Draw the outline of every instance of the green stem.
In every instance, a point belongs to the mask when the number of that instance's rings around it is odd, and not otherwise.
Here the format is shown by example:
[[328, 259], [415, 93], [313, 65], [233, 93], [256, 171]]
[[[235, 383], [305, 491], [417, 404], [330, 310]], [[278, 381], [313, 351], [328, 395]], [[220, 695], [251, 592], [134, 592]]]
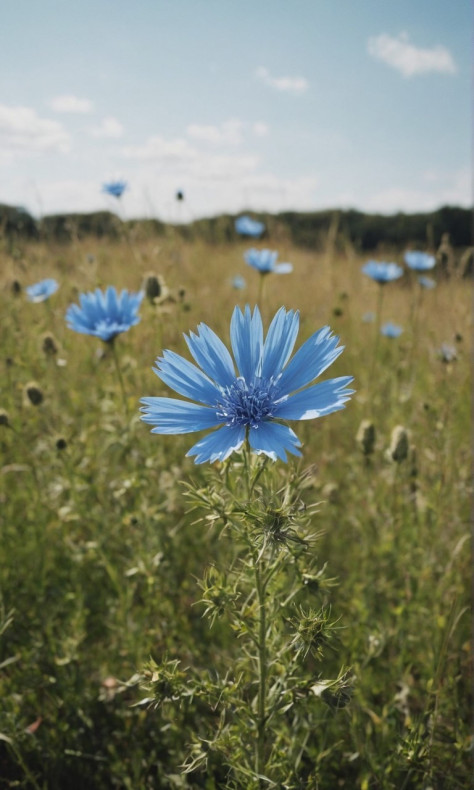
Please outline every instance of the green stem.
[[263, 310], [263, 304], [264, 286], [264, 282], [266, 275], [265, 273], [260, 273], [259, 278], [259, 282], [257, 298], [257, 304], [261, 313]]
[[108, 342], [111, 348], [117, 374], [121, 391], [122, 399], [124, 407], [126, 417], [129, 416], [127, 399], [126, 396], [122, 374], [121, 372], [117, 354], [115, 344], [115, 338]]
[[258, 775], [262, 775], [265, 768], [265, 740], [266, 704], [267, 660], [266, 635], [267, 628], [266, 619], [266, 608], [265, 604], [266, 584], [262, 576], [261, 562], [257, 561], [255, 568], [255, 574], [257, 594], [259, 609], [259, 628], [258, 651], [258, 672], [259, 676], [257, 710], [257, 736], [255, 760], [255, 770]]
[[377, 304], [375, 328], [375, 335], [373, 355], [371, 368], [369, 382], [369, 386], [372, 386], [376, 363], [380, 339], [381, 318], [384, 290], [384, 285], [379, 283], [379, 291]]

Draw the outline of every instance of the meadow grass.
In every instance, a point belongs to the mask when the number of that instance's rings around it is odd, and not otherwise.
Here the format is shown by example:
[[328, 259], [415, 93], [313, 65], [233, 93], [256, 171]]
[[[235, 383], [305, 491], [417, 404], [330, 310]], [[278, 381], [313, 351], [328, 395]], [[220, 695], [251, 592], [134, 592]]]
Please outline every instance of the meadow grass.
[[[197, 702], [171, 710], [141, 707], [140, 674], [149, 658], [176, 660], [198, 672], [230, 668], [240, 648], [226, 622], [218, 619], [211, 629], [203, 616], [198, 579], [230, 549], [187, 504], [182, 481], [205, 482], [206, 469], [185, 458], [193, 436], [153, 436], [139, 418], [139, 398], [168, 393], [151, 369], [164, 347], [189, 357], [182, 335], [204, 321], [226, 340], [233, 306], [256, 303], [259, 276], [242, 261], [248, 244], [224, 245], [187, 244], [171, 235], [163, 239], [130, 239], [126, 242], [76, 241], [68, 246], [40, 243], [2, 254], [0, 287], [2, 342], [0, 452], [0, 787], [49, 788], [230, 788], [223, 765], [211, 761], [206, 772], [181, 774], [187, 747], [215, 716]], [[436, 289], [424, 295], [413, 323], [414, 284], [408, 275], [384, 288], [383, 317], [405, 327], [400, 339], [374, 338], [375, 325], [361, 319], [376, 308], [377, 285], [360, 273], [361, 259], [349, 249], [344, 255], [292, 249], [281, 239], [278, 258], [294, 263], [293, 274], [268, 277], [262, 311], [266, 325], [279, 306], [301, 310], [299, 345], [317, 329], [328, 323], [347, 347], [329, 375], [353, 375], [357, 393], [342, 412], [298, 425], [304, 457], [277, 472], [297, 478], [310, 466], [307, 502], [321, 502], [312, 521], [318, 558], [337, 583], [323, 593], [338, 624], [337, 646], [324, 657], [328, 674], [350, 666], [354, 684], [351, 704], [337, 712], [322, 703], [308, 746], [308, 787], [396, 790], [466, 788], [470, 775], [469, 515], [471, 484], [469, 341], [471, 332], [470, 287], [466, 281], [440, 278]], [[157, 305], [142, 303], [141, 323], [115, 340], [126, 400], [124, 405], [112, 354], [99, 340], [69, 331], [63, 316], [80, 292], [110, 285], [137, 291], [150, 270], [162, 275], [171, 295]], [[24, 287], [45, 277], [55, 277], [61, 286], [47, 303], [32, 304], [11, 289], [14, 280]], [[397, 464], [387, 456], [392, 430], [400, 424], [409, 432], [409, 457]], [[365, 456], [355, 438], [364, 418], [372, 421], [377, 435], [373, 452]], [[456, 347], [457, 360], [445, 364], [438, 354], [443, 341]], [[35, 381], [45, 397], [36, 407], [28, 398], [25, 387]], [[53, 333], [58, 352], [44, 354], [44, 333]], [[233, 290], [230, 282], [237, 273], [246, 277], [246, 290]], [[310, 656], [307, 672], [319, 673]]]

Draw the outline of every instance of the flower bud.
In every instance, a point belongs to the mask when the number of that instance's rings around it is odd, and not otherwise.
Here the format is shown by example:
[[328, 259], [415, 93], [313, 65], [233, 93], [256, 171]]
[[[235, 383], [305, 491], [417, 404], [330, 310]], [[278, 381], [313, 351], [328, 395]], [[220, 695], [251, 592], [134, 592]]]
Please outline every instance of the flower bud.
[[58, 348], [56, 340], [51, 332], [47, 332], [42, 335], [41, 340], [41, 349], [46, 356], [53, 356], [57, 354]]
[[365, 456], [372, 454], [374, 450], [376, 434], [375, 427], [372, 421], [366, 419], [361, 422], [356, 436], [356, 440]]
[[397, 463], [404, 461], [407, 458], [409, 449], [409, 442], [407, 430], [402, 426], [396, 426], [392, 432], [389, 453], [390, 458]]
[[148, 300], [153, 304], [157, 298], [158, 300], [162, 294], [164, 286], [164, 282], [160, 275], [158, 275], [152, 272], [148, 272], [145, 276], [143, 284], [143, 289]]
[[44, 399], [44, 395], [43, 391], [40, 387], [36, 382], [29, 382], [25, 387], [24, 392], [27, 398], [32, 405], [37, 406], [41, 404]]

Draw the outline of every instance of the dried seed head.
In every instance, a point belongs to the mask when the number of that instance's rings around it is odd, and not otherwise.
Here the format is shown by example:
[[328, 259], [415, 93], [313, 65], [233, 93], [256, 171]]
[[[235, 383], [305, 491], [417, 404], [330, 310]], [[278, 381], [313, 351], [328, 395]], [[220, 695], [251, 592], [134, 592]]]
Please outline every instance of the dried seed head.
[[147, 299], [153, 304], [162, 294], [164, 283], [160, 275], [158, 275], [152, 272], [148, 272], [145, 276], [143, 284], [143, 289], [145, 292]]
[[181, 301], [184, 300], [186, 293], [186, 289], [183, 287], [185, 286], [179, 286], [178, 291], [178, 296]]
[[21, 291], [22, 291], [22, 287], [19, 281], [15, 279], [15, 280], [12, 281], [11, 286], [11, 290], [13, 295], [16, 296], [20, 295]]
[[27, 398], [32, 405], [37, 406], [41, 404], [44, 399], [44, 395], [43, 391], [39, 385], [35, 382], [29, 382], [25, 387], [24, 391]]
[[404, 461], [407, 458], [409, 449], [409, 440], [407, 430], [402, 426], [396, 426], [392, 432], [389, 453], [390, 458], [397, 463]]
[[58, 436], [56, 439], [55, 444], [58, 451], [62, 451], [66, 449], [67, 447], [67, 443], [66, 439], [62, 436]]
[[8, 427], [9, 425], [9, 416], [7, 411], [3, 409], [0, 409], [0, 426], [3, 426]]
[[373, 453], [375, 444], [376, 434], [375, 427], [372, 421], [366, 419], [361, 422], [356, 436], [356, 440], [365, 456], [368, 456]]
[[42, 334], [41, 341], [41, 349], [46, 356], [53, 356], [57, 354], [58, 350], [58, 346], [55, 337], [49, 332]]

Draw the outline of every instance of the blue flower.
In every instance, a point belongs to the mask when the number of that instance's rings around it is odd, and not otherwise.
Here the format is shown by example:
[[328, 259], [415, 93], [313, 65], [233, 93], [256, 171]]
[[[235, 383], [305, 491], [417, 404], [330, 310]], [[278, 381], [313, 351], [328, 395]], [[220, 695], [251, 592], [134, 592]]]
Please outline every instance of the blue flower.
[[253, 313], [247, 305], [244, 312], [235, 307], [230, 326], [230, 339], [235, 363], [226, 346], [206, 324], [200, 324], [197, 333], [185, 337], [190, 353], [199, 367], [168, 349], [158, 358], [154, 371], [162, 381], [179, 394], [196, 402], [164, 397], [142, 397], [144, 421], [155, 426], [151, 433], [166, 434], [180, 434], [216, 428], [191, 447], [187, 455], [195, 457], [195, 463], [223, 461], [240, 448], [246, 439], [254, 453], [285, 461], [287, 452], [299, 456], [301, 443], [295, 433], [282, 421], [312, 419], [342, 409], [354, 390], [346, 389], [353, 377], [333, 378], [317, 384], [313, 383], [342, 352], [343, 347], [336, 347], [340, 338], [332, 335], [329, 327], [324, 327], [309, 338], [289, 361], [299, 329], [299, 313], [281, 307], [274, 317], [264, 340], [260, 311], [256, 306]]
[[265, 249], [258, 250], [258, 249], [253, 248], [248, 250], [244, 253], [244, 257], [247, 264], [259, 271], [262, 274], [266, 274], [271, 272], [279, 274], [290, 273], [293, 269], [292, 263], [276, 263], [278, 256], [278, 252]]
[[236, 232], [243, 236], [248, 236], [258, 238], [262, 235], [265, 230], [265, 224], [255, 220], [244, 214], [236, 219], [234, 225]]
[[246, 282], [244, 278], [240, 275], [237, 275], [233, 277], [232, 282], [232, 287], [237, 290], [242, 290], [246, 287]]
[[116, 198], [120, 198], [128, 186], [127, 182], [122, 180], [107, 182], [103, 186], [102, 191]]
[[445, 363], [449, 363], [457, 360], [457, 353], [456, 348], [451, 345], [447, 343], [442, 343], [442, 344], [438, 352], [440, 359]]
[[436, 287], [436, 281], [433, 279], [429, 277], [425, 276], [419, 276], [418, 279], [420, 286], [426, 289], [432, 289]]
[[374, 312], [370, 311], [365, 313], [364, 313], [362, 317], [362, 321], [365, 323], [371, 323], [375, 321], [376, 316]]
[[426, 271], [432, 269], [435, 265], [436, 261], [435, 257], [426, 253], [419, 251], [406, 251], [404, 257], [404, 259], [409, 268], [416, 271]]
[[382, 326], [380, 332], [385, 336], [391, 338], [397, 338], [401, 335], [403, 331], [402, 327], [399, 326], [391, 322], [387, 322]]
[[66, 313], [66, 318], [69, 328], [77, 332], [96, 336], [106, 342], [112, 341], [119, 334], [125, 332], [140, 321], [138, 310], [145, 292], [131, 293], [124, 289], [119, 295], [114, 287], [109, 286], [104, 294], [98, 287], [94, 292], [79, 295], [80, 306], [74, 304], [69, 307]]
[[378, 283], [383, 284], [398, 279], [403, 273], [403, 269], [395, 263], [380, 262], [371, 260], [362, 266], [362, 272], [370, 277]]
[[59, 286], [56, 280], [52, 278], [48, 278], [26, 288], [27, 297], [31, 302], [38, 303], [46, 300], [58, 290]]

